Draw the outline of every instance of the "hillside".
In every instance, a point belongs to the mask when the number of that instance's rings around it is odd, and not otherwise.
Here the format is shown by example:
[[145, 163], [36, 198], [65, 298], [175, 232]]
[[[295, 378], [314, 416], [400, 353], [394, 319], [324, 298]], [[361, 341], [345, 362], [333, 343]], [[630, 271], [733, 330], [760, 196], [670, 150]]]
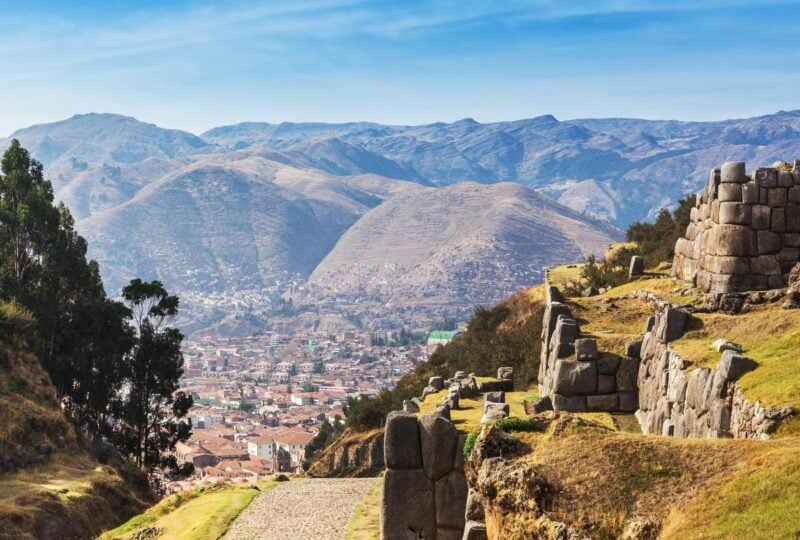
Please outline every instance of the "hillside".
[[591, 254], [599, 254], [610, 241], [620, 234], [611, 227], [605, 227], [563, 207], [527, 188], [511, 184], [486, 185], [463, 183], [446, 188], [411, 191], [399, 195], [369, 212], [344, 234], [333, 249], [317, 267], [309, 279], [310, 286], [318, 288], [321, 295], [376, 298], [383, 302], [401, 303], [422, 302], [464, 302], [468, 305], [493, 304], [529, 283], [541, 280], [544, 267], [563, 260], [581, 260]]
[[49, 378], [35, 357], [0, 343], [0, 538], [27, 539], [50, 538], [55, 539], [88, 538], [123, 521], [154, 502], [145, 479], [136, 472], [112, 465], [99, 463], [90, 453], [83, 440], [63, 415]]

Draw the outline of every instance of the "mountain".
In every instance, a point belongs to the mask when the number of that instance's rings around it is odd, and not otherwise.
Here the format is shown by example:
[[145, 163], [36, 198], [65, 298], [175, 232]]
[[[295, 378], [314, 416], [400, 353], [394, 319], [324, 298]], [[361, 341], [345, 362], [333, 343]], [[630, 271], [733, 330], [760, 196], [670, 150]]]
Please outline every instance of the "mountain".
[[216, 128], [201, 135], [205, 140], [230, 148], [257, 145], [280, 150], [304, 141], [331, 137], [385, 157], [431, 185], [442, 186], [464, 181], [476, 181], [482, 183], [515, 182], [541, 191], [573, 209], [612, 221], [621, 226], [652, 216], [662, 207], [699, 188], [706, 179], [708, 170], [727, 160], [743, 160], [753, 163], [767, 163], [800, 156], [800, 112], [794, 111], [748, 119], [706, 122], [653, 121], [632, 119], [608, 119], [560, 121], [549, 115], [531, 119], [482, 124], [468, 118], [451, 124], [439, 123], [420, 126], [384, 126], [368, 123], [322, 124], [279, 124], [251, 123]]
[[445, 303], [488, 304], [499, 300], [519, 288], [542, 280], [544, 268], [559, 261], [581, 260], [589, 255], [602, 253], [607, 244], [619, 237], [619, 231], [609, 226], [604, 226], [560, 205], [529, 188], [509, 183], [486, 185], [462, 183], [445, 188], [412, 190], [401, 193], [369, 211], [342, 235], [336, 245], [316, 268], [308, 281], [323, 297], [370, 298], [392, 304]]

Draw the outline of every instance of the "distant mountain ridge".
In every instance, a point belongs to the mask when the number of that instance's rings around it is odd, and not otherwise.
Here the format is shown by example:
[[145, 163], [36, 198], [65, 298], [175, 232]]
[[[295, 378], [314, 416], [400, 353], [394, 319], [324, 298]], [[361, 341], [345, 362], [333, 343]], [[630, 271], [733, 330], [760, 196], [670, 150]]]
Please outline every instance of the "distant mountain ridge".
[[[178, 291], [233, 291], [311, 277], [309, 285], [320, 296], [358, 298], [362, 291], [393, 302], [399, 297], [386, 284], [398, 284], [413, 297], [459, 299], [465, 303], [484, 300], [478, 287], [493, 286], [481, 277], [496, 274], [506, 281], [535, 279], [542, 266], [602, 251], [602, 244], [620, 237], [620, 227], [645, 218], [705, 184], [708, 170], [729, 159], [758, 164], [800, 157], [800, 112], [793, 111], [747, 119], [712, 122], [655, 121], [631, 119], [585, 119], [561, 121], [552, 116], [482, 124], [472, 119], [416, 126], [396, 126], [371, 123], [246, 123], [215, 128], [199, 136], [112, 114], [82, 114], [63, 121], [20, 129], [13, 134], [43, 163], [57, 193], [76, 216], [78, 230], [90, 240], [90, 255], [100, 261], [110, 291], [116, 290], [132, 276], [157, 277]], [[369, 269], [356, 263], [376, 259], [387, 259]]]

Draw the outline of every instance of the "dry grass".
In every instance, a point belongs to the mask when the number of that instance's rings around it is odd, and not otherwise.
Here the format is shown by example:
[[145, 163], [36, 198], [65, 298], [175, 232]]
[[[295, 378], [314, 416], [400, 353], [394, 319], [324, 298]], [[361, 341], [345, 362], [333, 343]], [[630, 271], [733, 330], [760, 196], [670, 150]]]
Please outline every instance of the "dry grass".
[[641, 338], [647, 318], [652, 315], [652, 311], [646, 302], [636, 299], [620, 299], [612, 300], [608, 298], [593, 297], [589, 298], [575, 298], [569, 299], [568, 304], [578, 323], [582, 336], [596, 338], [598, 345], [598, 351], [618, 355], [624, 354], [624, 346], [629, 341]]
[[581, 277], [581, 273], [584, 263], [575, 263], [573, 264], [566, 264], [552, 267], [547, 270], [547, 283], [560, 288], [566, 287], [569, 283], [580, 281]]
[[[615, 538], [620, 534], [625, 523], [636, 515], [667, 519], [663, 538], [794, 538], [800, 526], [791, 516], [800, 516], [800, 442], [796, 438], [768, 442], [721, 440], [693, 440], [644, 436], [613, 431], [601, 426], [572, 426], [557, 432], [514, 434], [534, 450], [516, 461], [545, 479], [555, 488], [546, 510], [551, 517], [580, 529], [593, 538]], [[518, 520], [530, 520], [533, 516], [521, 515]]]
[[346, 536], [346, 540], [378, 540], [380, 536], [381, 503], [383, 484], [382, 478], [374, 485], [364, 499], [358, 503], [349, 521]]

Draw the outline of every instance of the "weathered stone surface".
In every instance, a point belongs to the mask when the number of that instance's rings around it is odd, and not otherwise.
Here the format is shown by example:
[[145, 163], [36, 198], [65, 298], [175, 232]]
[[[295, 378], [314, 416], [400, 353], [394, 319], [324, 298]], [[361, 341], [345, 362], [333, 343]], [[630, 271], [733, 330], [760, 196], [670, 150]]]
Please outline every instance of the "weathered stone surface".
[[597, 344], [595, 338], [583, 338], [575, 340], [576, 359], [580, 361], [588, 361], [597, 359]]
[[459, 471], [453, 471], [435, 483], [436, 517], [437, 527], [455, 528], [461, 531], [465, 524], [465, 518], [468, 488], [467, 481], [463, 472]]
[[441, 417], [432, 415], [424, 415], [419, 417], [420, 444], [422, 453], [423, 470], [430, 480], [436, 481], [448, 474], [454, 467], [454, 457], [459, 435], [454, 425], [449, 421]]
[[404, 400], [403, 403], [403, 411], [409, 413], [418, 413], [420, 410], [419, 406], [413, 401], [409, 400]]
[[[754, 254], [755, 250], [755, 237], [753, 229], [745, 225], [721, 224], [713, 229], [714, 235], [713, 243], [715, 247], [715, 255], [740, 256], [750, 256]], [[773, 220], [777, 209], [773, 209]]]
[[718, 200], [721, 202], [726, 202], [733, 201], [738, 202], [742, 201], [743, 196], [742, 191], [742, 184], [734, 183], [727, 183], [725, 184], [721, 184], [718, 189]]
[[497, 373], [497, 378], [502, 380], [505, 379], [509, 379], [513, 378], [514, 371], [513, 367], [499, 367]]
[[752, 210], [752, 225], [755, 230], [766, 230], [770, 228], [771, 222], [771, 209], [767, 206], [754, 206]]
[[415, 415], [405, 412], [393, 411], [387, 417], [384, 440], [384, 452], [387, 468], [397, 470], [422, 468], [422, 457], [420, 443], [420, 433], [419, 424]]
[[619, 403], [619, 407], [620, 411], [625, 412], [633, 412], [637, 410], [639, 406], [638, 401], [638, 396], [636, 392], [618, 392]]
[[465, 517], [467, 521], [483, 521], [485, 517], [485, 512], [481, 495], [476, 490], [469, 488], [466, 502]]
[[597, 367], [596, 362], [589, 361], [587, 362], [581, 361], [557, 360], [555, 368], [553, 389], [556, 393], [573, 395], [576, 394], [591, 394], [596, 392], [597, 382]]
[[669, 307], [663, 312], [658, 319], [658, 327], [656, 330], [657, 337], [663, 343], [667, 343], [675, 340], [681, 337], [685, 329], [688, 319], [688, 315], [685, 311]]
[[435, 416], [439, 416], [447, 420], [451, 420], [451, 409], [449, 403], [441, 403], [443, 404], [436, 405], [433, 413]]
[[429, 379], [428, 383], [428, 387], [432, 388], [437, 391], [443, 390], [444, 386], [444, 381], [443, 377], [438, 376], [434, 376]]
[[509, 408], [508, 404], [501, 403], [485, 402], [484, 405], [483, 414], [481, 418], [481, 423], [485, 423], [506, 418], [509, 413]]
[[724, 224], [729, 224], [750, 225], [752, 218], [752, 207], [739, 202], [722, 202], [720, 206], [719, 223]]
[[384, 479], [381, 519], [381, 537], [385, 540], [407, 540], [410, 533], [415, 538], [434, 538], [436, 533], [436, 507], [433, 487], [430, 481], [421, 469], [407, 470], [390, 470], [386, 471]]
[[738, 380], [746, 372], [756, 369], [757, 365], [754, 360], [732, 350], [725, 350], [722, 354], [717, 370], [723, 377], [730, 381]]
[[[780, 251], [781, 247], [781, 237], [776, 233], [767, 230], [757, 231], [757, 236], [758, 254], [774, 254]], [[733, 272], [724, 272], [728, 274]]]
[[625, 349], [626, 348], [625, 356], [635, 358], [639, 358], [641, 353], [642, 340], [637, 340], [626, 343]]
[[608, 355], [607, 354], [600, 356], [596, 363], [599, 374], [608, 375], [615, 375], [617, 371], [618, 367], [620, 363], [620, 357]]
[[[727, 162], [722, 165], [721, 170], [720, 179], [721, 183], [745, 183], [748, 179], [745, 173], [745, 162]], [[776, 178], [775, 182], [777, 182]]]
[[590, 411], [616, 412], [619, 408], [619, 400], [617, 394], [609, 394], [607, 395], [595, 395], [587, 396], [587, 409]]
[[505, 403], [505, 393], [501, 391], [494, 392], [487, 392], [484, 397], [487, 402], [501, 403]]
[[637, 278], [644, 275], [644, 261], [643, 257], [635, 255], [631, 257], [629, 269], [629, 279]]
[[539, 414], [548, 411], [553, 410], [553, 404], [551, 399], [549, 396], [545, 396], [538, 399], [533, 403], [532, 408], [532, 412], [535, 414]]
[[615, 393], [617, 388], [616, 381], [616, 376], [612, 375], [605, 375], [599, 374], [598, 377], [597, 394], [608, 394]]
[[582, 412], [587, 411], [587, 404], [585, 396], [570, 396], [558, 394], [552, 395], [553, 407], [556, 412]]

